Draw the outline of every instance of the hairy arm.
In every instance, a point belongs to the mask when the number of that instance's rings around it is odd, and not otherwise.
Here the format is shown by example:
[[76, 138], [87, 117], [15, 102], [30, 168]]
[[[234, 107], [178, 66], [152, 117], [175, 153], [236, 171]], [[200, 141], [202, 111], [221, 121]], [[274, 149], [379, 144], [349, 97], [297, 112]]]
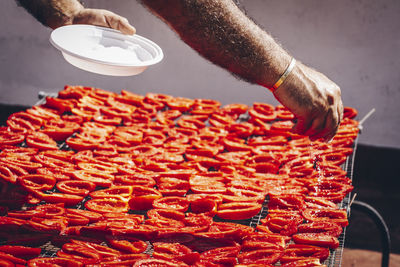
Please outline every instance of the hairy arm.
[[[145, 5], [168, 24], [177, 32], [181, 39], [207, 59], [247, 81], [271, 88], [284, 72], [292, 58], [283, 48], [278, 45], [270, 35], [259, 27], [252, 21], [230, 0], [141, 0]], [[302, 64], [298, 63], [288, 77], [278, 89], [274, 91], [274, 96], [295, 114], [298, 120], [294, 131], [300, 134], [309, 135], [311, 139], [323, 138], [327, 140], [331, 139], [336, 132], [342, 116], [343, 108], [341, 100], [339, 87], [322, 74]]]
[[169, 1], [157, 0], [143, 0], [142, 2], [152, 10], [174, 29], [185, 42], [202, 55], [214, 63], [223, 67], [245, 80], [268, 87], [272, 86], [284, 71], [291, 58], [267, 33], [260, 28], [252, 21], [230, 0], [173, 0]]
[[77, 24], [92, 24], [94, 25], [112, 28], [120, 31], [126, 34], [135, 34], [135, 28], [130, 25], [127, 19], [107, 10], [84, 8], [82, 4], [77, 0], [16, 0], [22, 6], [40, 22], [44, 25], [54, 29], [64, 25]]

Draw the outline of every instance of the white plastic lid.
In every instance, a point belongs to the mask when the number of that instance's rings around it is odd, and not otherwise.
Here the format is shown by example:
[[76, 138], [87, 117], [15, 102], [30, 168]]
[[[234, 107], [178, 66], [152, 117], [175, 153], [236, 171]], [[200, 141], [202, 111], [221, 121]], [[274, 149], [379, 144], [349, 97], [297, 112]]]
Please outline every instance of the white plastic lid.
[[161, 61], [163, 57], [163, 53], [160, 47], [150, 40], [138, 35], [125, 35], [113, 29], [90, 25], [68, 25], [53, 30], [50, 37], [50, 41], [54, 47], [61, 51], [65, 59], [71, 64], [84, 70], [104, 75], [121, 76], [128, 76], [138, 74], [142, 72], [149, 66], [157, 63]]

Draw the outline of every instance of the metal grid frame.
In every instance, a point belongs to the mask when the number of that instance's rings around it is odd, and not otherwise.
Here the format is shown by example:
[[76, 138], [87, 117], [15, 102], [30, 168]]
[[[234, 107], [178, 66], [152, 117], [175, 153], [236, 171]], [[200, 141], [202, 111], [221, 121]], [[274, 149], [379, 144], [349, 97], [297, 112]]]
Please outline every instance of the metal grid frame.
[[[342, 262], [342, 256], [344, 247], [346, 231], [346, 227], [344, 227], [342, 233], [338, 238], [339, 242], [339, 246], [336, 250], [331, 250], [330, 254], [328, 258], [323, 264], [329, 267], [340, 267]], [[265, 199], [262, 205], [261, 211], [250, 219], [237, 221], [230, 221], [240, 224], [246, 225], [254, 228], [260, 224], [260, 220], [266, 217], [268, 213], [268, 198]], [[347, 171], [347, 176], [353, 181], [353, 176], [354, 164], [357, 147], [358, 139], [358, 135], [353, 144], [353, 151], [351, 155], [346, 158], [346, 162], [342, 166], [343, 170]], [[49, 241], [39, 247], [42, 249], [41, 257], [55, 257], [57, 252], [62, 248], [53, 245], [51, 241]], [[352, 196], [350, 192], [337, 207], [347, 210], [348, 215], [350, 215], [350, 211]], [[49, 93], [41, 91], [38, 95], [39, 99], [35, 105], [40, 105], [45, 103], [45, 98], [48, 96], [53, 97], [57, 97], [57, 93]], [[144, 253], [151, 255], [153, 251], [152, 245], [147, 240], [148, 246]], [[88, 199], [87, 197], [74, 207], [81, 209], [84, 205], [84, 204]], [[238, 120], [241, 121], [246, 121], [249, 117], [246, 115], [241, 115]], [[59, 144], [60, 149], [66, 146], [65, 142]], [[228, 221], [216, 218], [214, 218], [218, 221]]]
[[[329, 267], [340, 267], [341, 265], [344, 246], [345, 240], [346, 227], [344, 227], [342, 233], [338, 238], [339, 242], [339, 246], [337, 249], [329, 251], [331, 252], [327, 260], [323, 264]], [[351, 155], [346, 158], [346, 162], [342, 166], [343, 170], [347, 171], [347, 176], [353, 181], [353, 176], [354, 164], [357, 147], [358, 139], [358, 135], [354, 142], [353, 147], [353, 151]], [[268, 200], [266, 199], [263, 204], [260, 213], [255, 216], [251, 218], [248, 225], [252, 227], [255, 227], [260, 224], [260, 220], [266, 217], [268, 213]], [[346, 209], [349, 216], [350, 215], [350, 211], [352, 196], [350, 192], [342, 201], [338, 206], [341, 209]]]

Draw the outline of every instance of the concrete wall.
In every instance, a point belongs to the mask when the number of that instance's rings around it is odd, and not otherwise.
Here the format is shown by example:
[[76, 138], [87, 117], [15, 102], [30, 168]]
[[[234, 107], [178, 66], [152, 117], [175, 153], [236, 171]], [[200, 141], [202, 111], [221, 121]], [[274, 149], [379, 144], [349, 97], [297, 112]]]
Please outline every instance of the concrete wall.
[[[287, 49], [298, 59], [323, 72], [341, 86], [344, 104], [358, 109], [361, 117], [371, 109], [376, 107], [377, 111], [364, 125], [364, 131], [361, 136], [360, 143], [400, 148], [399, 134], [400, 130], [400, 58], [399, 54], [400, 44], [400, 0], [300, 0], [239, 0], [241, 5], [253, 19], [265, 28]], [[163, 48], [166, 57], [161, 63], [148, 69], [142, 75], [120, 78], [103, 76], [82, 71], [68, 64], [61, 55], [48, 41], [51, 30], [42, 26], [12, 0], [1, 0], [0, 8], [0, 103], [32, 105], [36, 101], [38, 91], [58, 91], [66, 84], [75, 84], [93, 86], [118, 92], [123, 88], [141, 94], [148, 92], [156, 92], [195, 98], [211, 98], [220, 100], [224, 104], [238, 102], [249, 104], [260, 101], [277, 104], [270, 93], [258, 86], [239, 81], [226, 72], [203, 59], [182, 42], [169, 28], [134, 0], [85, 0], [86, 6], [108, 9], [127, 17], [137, 29], [138, 33], [153, 40]]]

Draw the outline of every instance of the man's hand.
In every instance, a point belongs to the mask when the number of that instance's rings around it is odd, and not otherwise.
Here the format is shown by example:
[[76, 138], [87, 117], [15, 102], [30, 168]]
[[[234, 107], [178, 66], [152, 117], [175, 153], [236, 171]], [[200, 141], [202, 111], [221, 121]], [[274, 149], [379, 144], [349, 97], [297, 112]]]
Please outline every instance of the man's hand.
[[54, 29], [64, 25], [79, 24], [88, 24], [112, 28], [120, 31], [125, 34], [133, 35], [136, 31], [134, 27], [130, 25], [127, 19], [110, 11], [101, 9], [93, 9], [85, 8], [79, 1], [75, 0], [16, 0], [22, 6], [44, 25]]
[[99, 26], [107, 27], [118, 30], [125, 34], [132, 35], [136, 32], [135, 28], [131, 25], [129, 23], [127, 19], [112, 12], [107, 10], [99, 9], [92, 9], [82, 8], [79, 12], [75, 14], [71, 21], [71, 24], [89, 24]]
[[293, 71], [279, 88], [274, 91], [274, 95], [281, 103], [292, 111], [297, 116], [297, 123], [294, 128], [294, 132], [300, 134], [309, 136], [311, 140], [322, 138], [326, 141], [332, 140], [337, 131], [338, 127], [343, 115], [343, 105], [341, 99], [341, 95], [340, 88], [333, 82], [324, 75], [298, 62]]

